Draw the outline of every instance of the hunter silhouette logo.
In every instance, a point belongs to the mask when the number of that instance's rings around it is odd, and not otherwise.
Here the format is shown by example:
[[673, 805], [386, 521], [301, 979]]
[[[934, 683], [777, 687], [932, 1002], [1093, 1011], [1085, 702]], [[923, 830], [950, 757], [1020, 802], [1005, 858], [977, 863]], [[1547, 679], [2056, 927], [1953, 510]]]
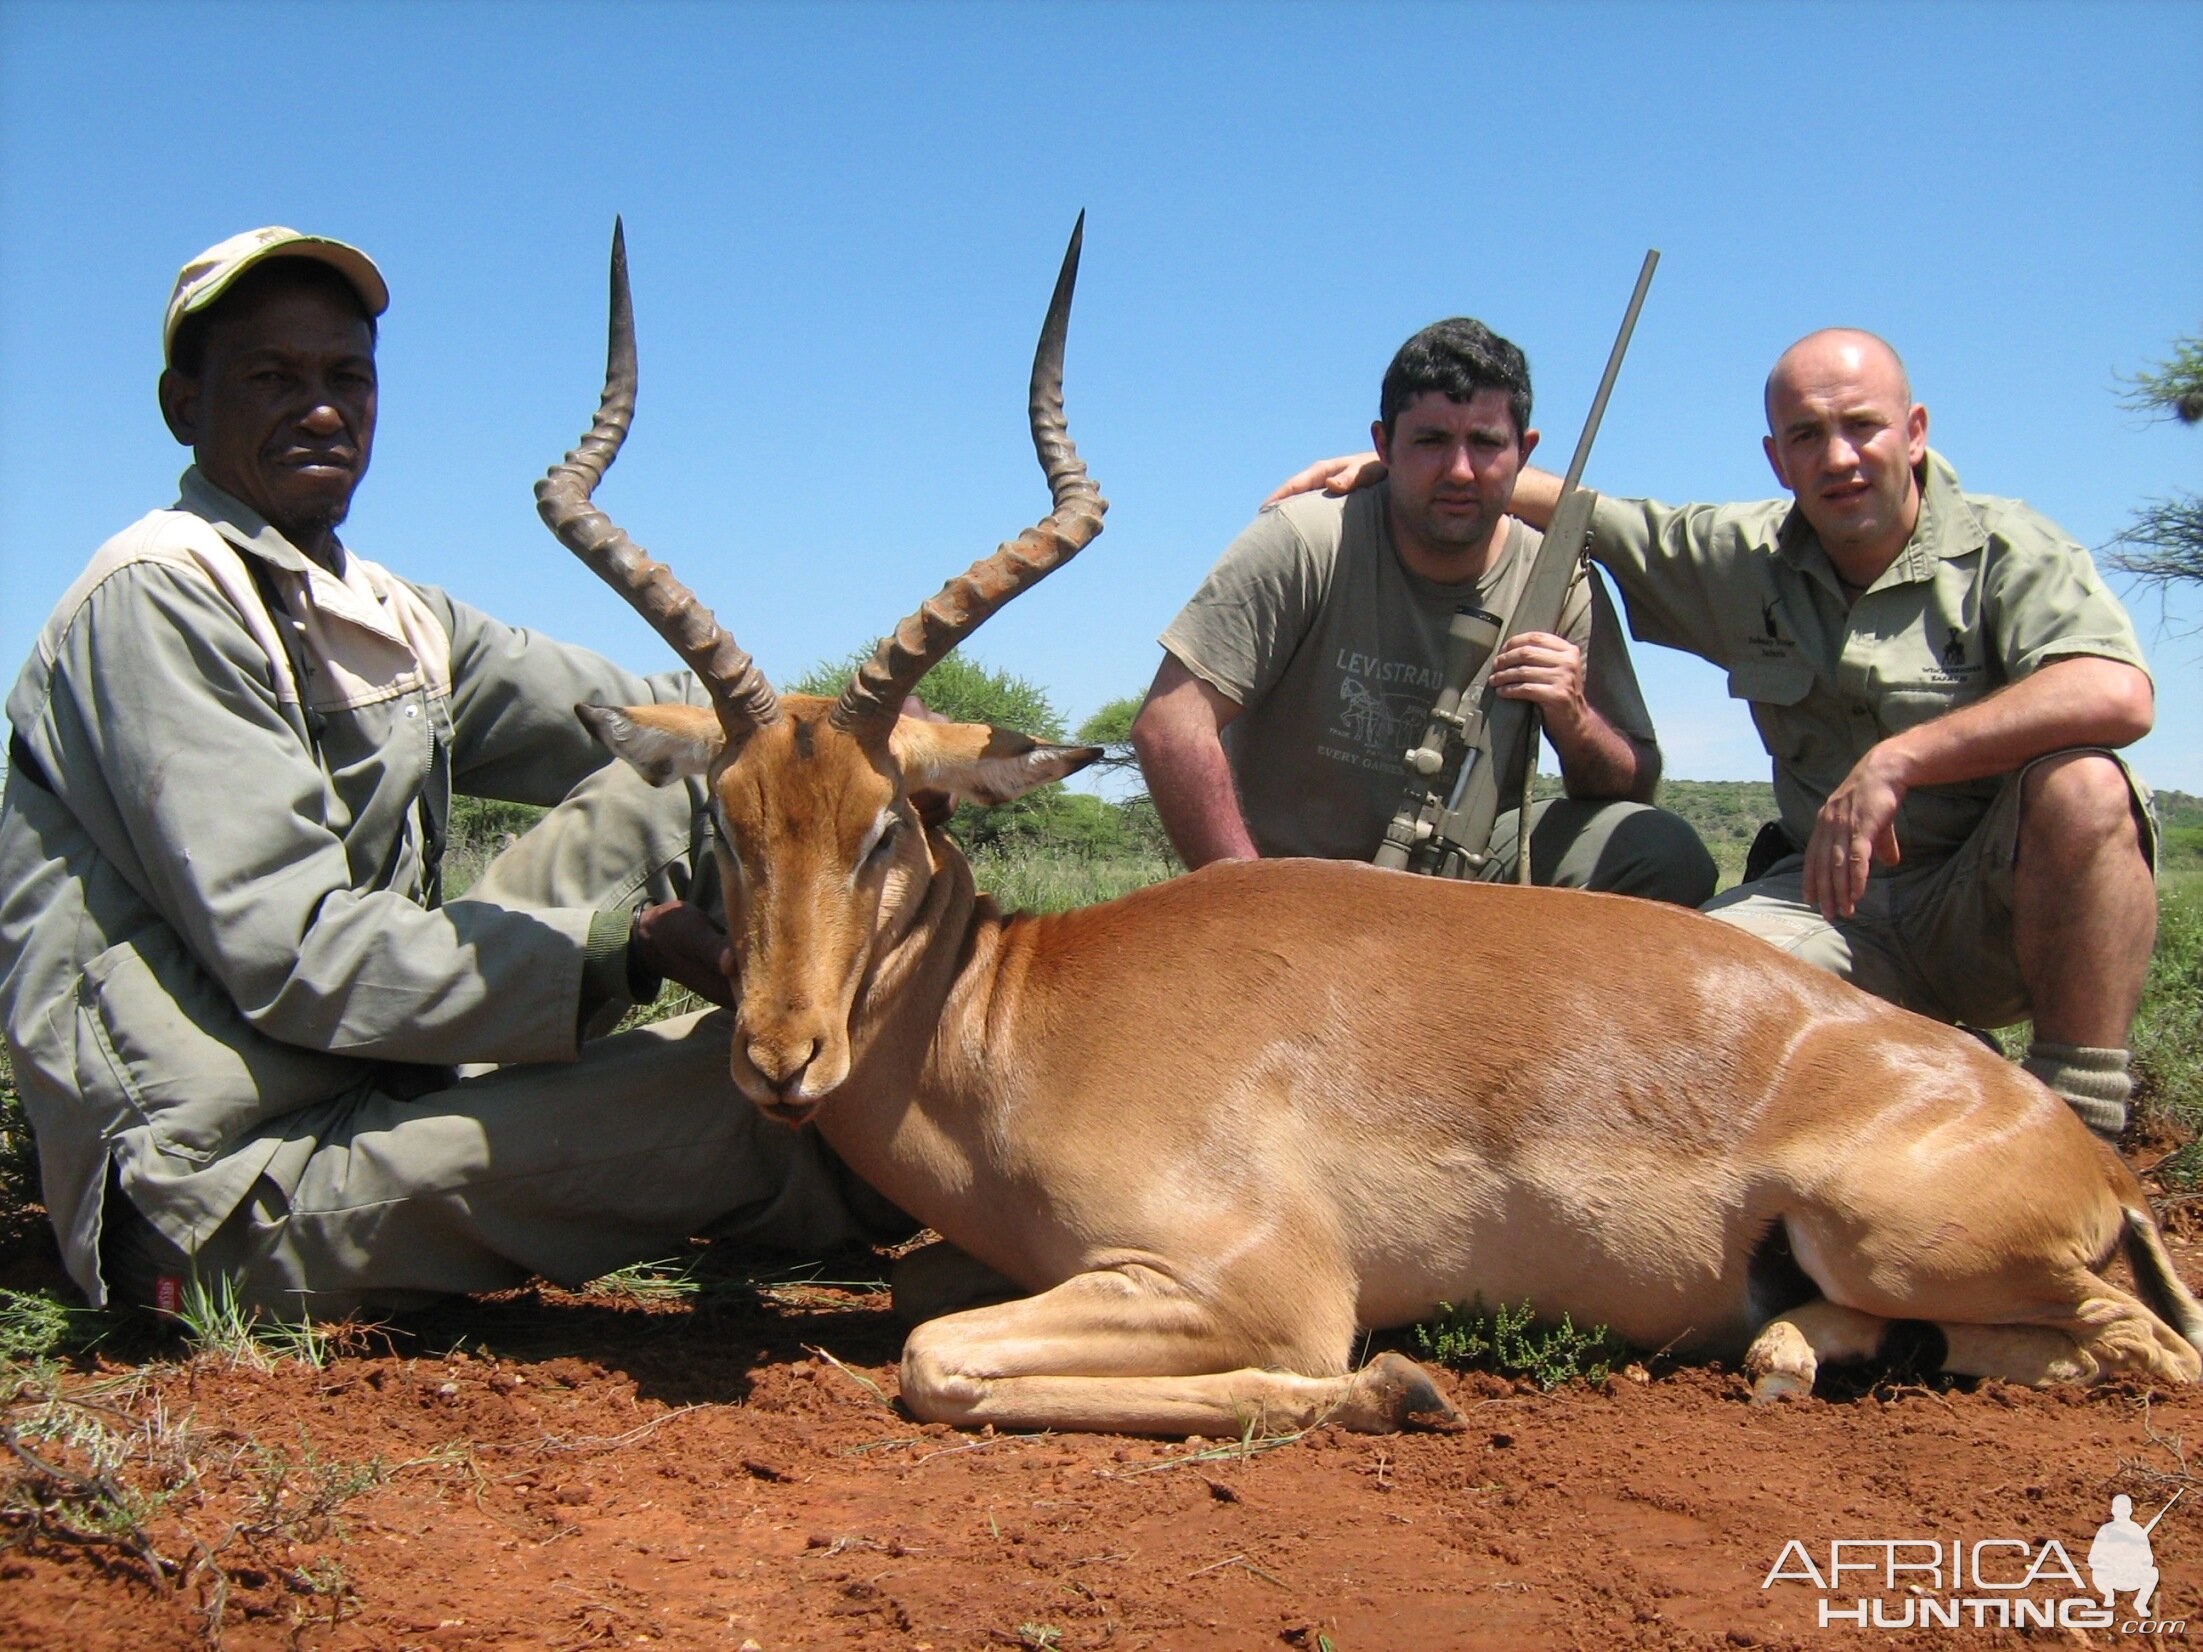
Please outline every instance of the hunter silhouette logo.
[[1762, 604], [1763, 635], [1766, 640], [1773, 642], [1786, 642], [1776, 621], [1776, 601], [1770, 600]]
[[2132, 1520], [2132, 1499], [2122, 1494], [2112, 1500], [2112, 1519], [2100, 1527], [2089, 1549], [2088, 1562], [2092, 1584], [2101, 1595], [2105, 1608], [2113, 1607], [2115, 1594], [2132, 1591], [2134, 1617], [2149, 1620], [2160, 1573], [2156, 1566], [2149, 1534], [2185, 1491], [2182, 1486], [2145, 1526]]

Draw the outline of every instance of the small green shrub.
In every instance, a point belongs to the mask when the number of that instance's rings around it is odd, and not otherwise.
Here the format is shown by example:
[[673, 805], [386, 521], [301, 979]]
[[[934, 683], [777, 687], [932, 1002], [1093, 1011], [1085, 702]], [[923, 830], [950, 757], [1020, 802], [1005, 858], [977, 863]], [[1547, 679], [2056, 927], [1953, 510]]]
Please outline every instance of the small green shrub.
[[1480, 1304], [1463, 1310], [1441, 1303], [1439, 1316], [1416, 1327], [1416, 1342], [1424, 1357], [1449, 1366], [1490, 1370], [1511, 1377], [1528, 1378], [1546, 1392], [1572, 1382], [1600, 1385], [1611, 1375], [1614, 1361], [1627, 1352], [1603, 1324], [1579, 1331], [1565, 1313], [1557, 1323], [1540, 1325], [1532, 1306], [1526, 1301], [1515, 1309], [1503, 1304], [1488, 1312]]
[[446, 900], [458, 899], [482, 876], [490, 862], [541, 819], [547, 810], [530, 805], [459, 796], [453, 800], [444, 861], [444, 890]]
[[54, 1360], [94, 1345], [113, 1327], [113, 1317], [105, 1312], [68, 1305], [48, 1292], [28, 1292], [0, 1288], [0, 1367], [13, 1367]]

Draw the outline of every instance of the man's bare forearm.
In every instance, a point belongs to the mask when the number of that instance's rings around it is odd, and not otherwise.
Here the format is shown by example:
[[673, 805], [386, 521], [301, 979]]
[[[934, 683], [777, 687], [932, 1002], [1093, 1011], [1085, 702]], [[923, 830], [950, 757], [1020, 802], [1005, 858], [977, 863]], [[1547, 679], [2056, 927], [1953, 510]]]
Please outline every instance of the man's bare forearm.
[[[1267, 506], [1300, 493], [1319, 491], [1346, 495], [1374, 485], [1388, 473], [1376, 452], [1366, 451], [1317, 461], [1287, 479], [1262, 503]], [[1508, 512], [1542, 532], [1549, 526], [1559, 502], [1562, 480], [1559, 475], [1526, 465], [1520, 470]]]
[[1190, 870], [1220, 860], [1252, 860], [1260, 857], [1249, 833], [1220, 737], [1222, 727], [1238, 714], [1239, 706], [1190, 673], [1177, 659], [1168, 656], [1131, 730], [1132, 743], [1158, 815], [1180, 859]]
[[1562, 484], [1561, 476], [1526, 465], [1519, 473], [1508, 512], [1541, 531], [1549, 527], [1559, 503]]
[[1608, 721], [1595, 708], [1587, 710], [1582, 726], [1568, 735], [1549, 727], [1546, 732], [1558, 755], [1564, 789], [1569, 797], [1591, 801], [1612, 800], [1651, 803], [1662, 771], [1657, 747], [1635, 739]]
[[2124, 661], [2078, 656], [2057, 660], [1981, 701], [1921, 724], [1881, 742], [1865, 761], [1876, 761], [1895, 782], [1906, 787], [1954, 783], [2008, 773], [2049, 752], [2077, 747], [2122, 747], [2148, 733], [2154, 718], [2153, 694], [2147, 675]]
[[1183, 863], [1191, 870], [1218, 860], [1252, 860], [1259, 856], [1248, 832], [1225, 754], [1218, 743], [1151, 733], [1144, 741], [1136, 728], [1134, 742], [1151, 797], [1167, 835]]

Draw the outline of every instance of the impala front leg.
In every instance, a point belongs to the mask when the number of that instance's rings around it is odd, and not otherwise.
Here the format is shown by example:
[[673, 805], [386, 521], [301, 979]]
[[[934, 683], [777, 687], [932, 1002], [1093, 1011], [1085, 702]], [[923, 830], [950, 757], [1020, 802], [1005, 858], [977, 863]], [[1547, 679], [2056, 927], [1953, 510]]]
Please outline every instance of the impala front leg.
[[[907, 1340], [901, 1367], [902, 1398], [917, 1417], [956, 1425], [1238, 1437], [1249, 1431], [1278, 1434], [1331, 1422], [1361, 1432], [1390, 1432], [1409, 1427], [1457, 1428], [1463, 1421], [1418, 1365], [1389, 1352], [1356, 1374], [1343, 1370], [1354, 1327], [1350, 1298], [1326, 1307], [1299, 1292], [1297, 1323], [1333, 1325], [1322, 1352], [1306, 1329], [1287, 1340], [1262, 1341], [1229, 1326], [1235, 1316], [1201, 1300], [1151, 1267], [1130, 1265], [1079, 1275], [1038, 1296], [939, 1318], [917, 1328]], [[1253, 1366], [1263, 1358], [1327, 1374]]]

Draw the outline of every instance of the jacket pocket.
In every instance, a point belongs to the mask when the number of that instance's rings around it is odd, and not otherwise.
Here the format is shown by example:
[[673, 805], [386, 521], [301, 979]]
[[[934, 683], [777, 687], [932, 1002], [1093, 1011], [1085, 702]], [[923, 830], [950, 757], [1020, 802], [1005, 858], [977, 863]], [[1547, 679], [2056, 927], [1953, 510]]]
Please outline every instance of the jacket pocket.
[[257, 1032], [169, 930], [151, 927], [93, 957], [78, 982], [75, 1067], [81, 1091], [115, 1127], [126, 1128], [133, 1113], [165, 1154], [204, 1164], [269, 1119], [337, 1096], [365, 1081], [369, 1070], [361, 1062], [277, 1042]]
[[1813, 669], [1808, 663], [1743, 659], [1728, 671], [1728, 688], [1731, 698], [1793, 707], [1802, 702], [1811, 690], [1814, 678]]
[[1768, 752], [1780, 763], [1795, 766], [1809, 759], [1814, 738], [1810, 718], [1799, 709], [1811, 694], [1816, 676], [1807, 663], [1750, 659], [1737, 662], [1727, 674], [1730, 697], [1746, 701]]

